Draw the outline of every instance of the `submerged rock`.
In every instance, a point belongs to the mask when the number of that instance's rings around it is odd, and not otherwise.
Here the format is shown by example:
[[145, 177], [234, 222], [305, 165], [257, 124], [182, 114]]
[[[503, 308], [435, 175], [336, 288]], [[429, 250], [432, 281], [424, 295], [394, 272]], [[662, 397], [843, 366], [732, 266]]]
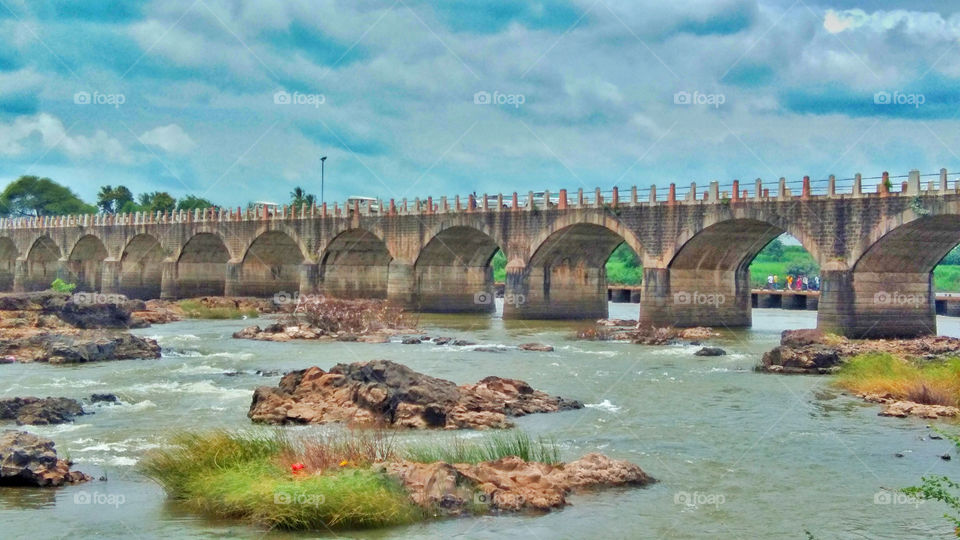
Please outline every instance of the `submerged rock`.
[[40, 425], [59, 424], [73, 421], [74, 417], [85, 414], [79, 402], [73, 399], [48, 397], [43, 399], [34, 397], [15, 397], [11, 398], [0, 399], [0, 420], [15, 420], [18, 425]]
[[52, 487], [83, 482], [91, 480], [89, 476], [77, 471], [70, 471], [70, 462], [58, 459], [53, 441], [27, 432], [8, 430], [0, 434], [0, 486], [23, 486]]
[[527, 343], [519, 345], [519, 350], [542, 352], [550, 352], [554, 351], [554, 347], [549, 345], [538, 343]]
[[869, 402], [878, 403], [885, 405], [884, 409], [877, 415], [904, 418], [912, 416], [929, 419], [960, 417], [960, 408], [946, 405], [930, 404], [922, 404], [911, 401], [898, 399], [890, 394], [861, 394], [858, 396]]
[[726, 355], [726, 351], [724, 349], [717, 347], [703, 347], [695, 352], [694, 355], [703, 357], [710, 356], [721, 356]]
[[405, 366], [385, 360], [336, 365], [328, 373], [317, 367], [289, 373], [282, 378], [278, 387], [260, 387], [255, 391], [248, 415], [255, 423], [296, 424], [347, 422], [360, 425], [382, 425], [394, 427], [459, 429], [464, 428], [505, 428], [511, 425], [507, 418], [542, 412], [554, 412], [582, 407], [581, 403], [547, 395], [518, 380], [488, 377], [475, 384], [459, 386], [450, 381], [418, 373]]

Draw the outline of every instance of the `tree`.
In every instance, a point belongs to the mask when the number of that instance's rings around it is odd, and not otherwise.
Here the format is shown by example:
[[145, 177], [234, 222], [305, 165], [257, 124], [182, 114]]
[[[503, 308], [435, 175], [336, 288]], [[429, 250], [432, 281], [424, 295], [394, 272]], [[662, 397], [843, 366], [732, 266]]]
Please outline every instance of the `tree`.
[[217, 206], [207, 199], [193, 195], [189, 195], [177, 201], [176, 210], [186, 210], [205, 209]]
[[316, 196], [312, 194], [307, 194], [303, 188], [298, 186], [290, 193], [291, 199], [291, 206], [298, 209], [305, 205], [310, 208], [316, 201]]
[[176, 199], [166, 192], [154, 192], [150, 193], [141, 193], [138, 197], [139, 211], [146, 211], [151, 213], [160, 212], [173, 211], [176, 206]]
[[134, 199], [133, 194], [129, 189], [122, 185], [115, 188], [109, 185], [102, 186], [98, 194], [97, 206], [105, 213], [114, 213], [121, 212], [123, 208], [128, 206], [128, 203], [132, 203]]
[[22, 176], [8, 185], [0, 195], [0, 214], [7, 216], [33, 216], [79, 214], [96, 213], [96, 208], [84, 202], [68, 188], [57, 183], [48, 178], [40, 178], [36, 176]]
[[782, 241], [778, 238], [772, 241], [762, 250], [761, 255], [770, 260], [779, 261], [783, 259], [784, 253], [784, 246]]

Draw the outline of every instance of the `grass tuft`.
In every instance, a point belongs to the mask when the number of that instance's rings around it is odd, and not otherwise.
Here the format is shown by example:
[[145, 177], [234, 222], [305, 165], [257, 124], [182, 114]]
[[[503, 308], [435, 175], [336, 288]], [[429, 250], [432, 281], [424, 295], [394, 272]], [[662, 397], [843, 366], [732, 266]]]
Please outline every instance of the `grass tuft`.
[[467, 463], [474, 464], [486, 461], [494, 461], [511, 455], [529, 462], [540, 462], [550, 464], [560, 463], [560, 451], [554, 440], [541, 438], [533, 439], [523, 432], [511, 432], [503, 435], [499, 434], [486, 437], [480, 442], [468, 441], [457, 437], [447, 444], [413, 445], [406, 447], [402, 453], [405, 459], [422, 463], [431, 463], [439, 461], [450, 463]]
[[212, 319], [217, 320], [240, 319], [244, 317], [255, 318], [259, 316], [257, 309], [241, 309], [234, 307], [209, 307], [196, 300], [182, 300], [178, 304], [183, 311], [186, 317], [196, 319]]
[[945, 361], [928, 362], [905, 360], [886, 353], [873, 352], [859, 355], [848, 360], [841, 368], [835, 381], [837, 385], [856, 393], [875, 394], [888, 394], [898, 399], [933, 405], [960, 406], [960, 358], [952, 358]]

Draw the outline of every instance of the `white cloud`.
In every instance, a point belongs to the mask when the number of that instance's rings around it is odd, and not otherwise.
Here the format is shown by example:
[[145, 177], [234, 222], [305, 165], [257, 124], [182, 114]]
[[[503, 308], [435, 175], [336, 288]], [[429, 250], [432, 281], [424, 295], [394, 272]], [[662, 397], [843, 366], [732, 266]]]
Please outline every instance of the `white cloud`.
[[58, 149], [71, 158], [86, 159], [101, 157], [112, 163], [130, 164], [134, 161], [133, 156], [119, 140], [111, 137], [103, 130], [98, 130], [91, 136], [71, 135], [58, 118], [46, 113], [42, 113], [35, 115], [17, 117], [12, 123], [0, 124], [0, 155], [9, 156], [19, 156], [30, 152]]
[[161, 126], [148, 131], [140, 135], [139, 139], [145, 144], [157, 147], [168, 153], [179, 154], [186, 153], [196, 147], [196, 143], [192, 139], [178, 124], [170, 124], [165, 126]]

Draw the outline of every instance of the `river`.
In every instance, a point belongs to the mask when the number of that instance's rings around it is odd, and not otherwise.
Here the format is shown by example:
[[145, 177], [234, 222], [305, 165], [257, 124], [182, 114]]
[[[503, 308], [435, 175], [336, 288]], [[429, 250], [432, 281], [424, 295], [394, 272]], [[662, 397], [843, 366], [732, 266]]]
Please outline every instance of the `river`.
[[[881, 489], [914, 485], [924, 473], [958, 476], [956, 463], [938, 458], [952, 447], [946, 440], [930, 440], [925, 420], [878, 417], [879, 408], [836, 392], [825, 377], [764, 375], [751, 371], [764, 351], [776, 345], [781, 329], [815, 327], [815, 312], [757, 309], [752, 329], [729, 331], [712, 343], [727, 349], [726, 357], [695, 357], [693, 346], [650, 346], [569, 340], [578, 322], [504, 321], [497, 316], [421, 316], [420, 325], [429, 333], [507, 347], [497, 354], [450, 346], [311, 342], [271, 343], [231, 339], [232, 332], [254, 321], [184, 321], [135, 331], [158, 339], [165, 351], [161, 360], [115, 362], [74, 366], [0, 365], [0, 396], [61, 396], [84, 399], [94, 392], [116, 392], [123, 404], [93, 406], [94, 415], [80, 417], [72, 424], [28, 429], [56, 440], [58, 452], [75, 460], [77, 469], [108, 480], [54, 490], [0, 488], [0, 538], [94, 537], [107, 538], [298, 538], [318, 535], [268, 532], [252, 526], [197, 517], [168, 502], [160, 487], [136, 473], [135, 465], [143, 453], [162, 444], [180, 429], [252, 428], [246, 414], [254, 387], [276, 384], [280, 376], [258, 376], [256, 370], [286, 370], [381, 358], [394, 360], [431, 375], [466, 384], [491, 374], [522, 379], [547, 392], [584, 401], [586, 409], [520, 418], [516, 424], [528, 433], [556, 438], [567, 460], [595, 450], [635, 462], [661, 482], [648, 487], [574, 495], [568, 508], [542, 516], [506, 515], [444, 520], [391, 529], [343, 534], [352, 538], [807, 538], [806, 530], [816, 538], [949, 538], [951, 530], [938, 503], [914, 504]], [[399, 435], [402, 440], [429, 440], [476, 433], [418, 432]], [[524, 352], [510, 346], [532, 341], [553, 344], [553, 353]], [[611, 317], [636, 318], [636, 304], [610, 304]], [[960, 336], [960, 319], [937, 318], [942, 334]], [[299, 427], [287, 429], [340, 429], [328, 427]]]

